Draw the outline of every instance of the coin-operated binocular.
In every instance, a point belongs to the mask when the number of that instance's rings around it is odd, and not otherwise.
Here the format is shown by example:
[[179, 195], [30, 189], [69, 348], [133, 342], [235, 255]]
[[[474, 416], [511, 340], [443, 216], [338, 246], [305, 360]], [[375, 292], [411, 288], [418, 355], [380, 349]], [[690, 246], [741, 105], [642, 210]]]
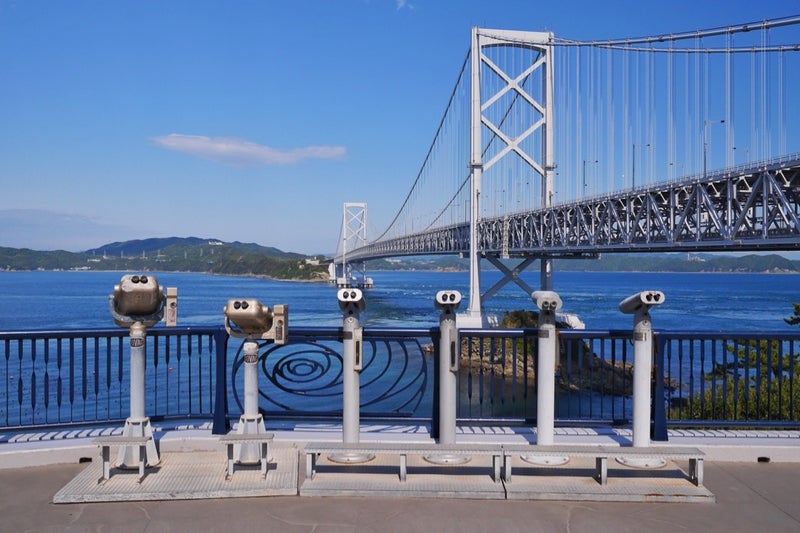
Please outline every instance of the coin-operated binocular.
[[562, 301], [556, 292], [544, 290], [535, 291], [531, 294], [531, 298], [540, 311], [539, 323], [540, 327], [544, 318], [548, 324], [555, 324], [555, 317], [554, 313], [562, 308]]
[[[223, 310], [226, 330], [231, 337], [246, 338], [243, 346], [244, 360], [244, 411], [241, 416], [237, 431], [240, 434], [262, 434], [266, 433], [263, 417], [259, 410], [259, 393], [257, 364], [259, 347], [256, 340], [270, 340], [279, 345], [286, 344], [288, 337], [288, 305], [275, 305], [273, 311], [256, 299], [230, 299]], [[234, 459], [241, 464], [254, 464], [261, 461], [261, 445], [254, 443], [234, 444]]]
[[360, 289], [354, 288], [346, 288], [338, 290], [337, 298], [340, 309], [344, 312], [349, 315], [357, 314], [364, 311], [366, 305], [363, 293]]
[[[350, 369], [359, 372], [363, 369], [362, 352], [363, 352], [362, 335], [363, 330], [360, 326], [360, 313], [364, 311], [366, 303], [362, 291], [356, 288], [345, 288], [338, 291], [337, 296], [338, 304], [343, 313], [344, 344], [343, 349], [346, 369]], [[352, 355], [352, 365], [349, 364], [349, 355]], [[353, 386], [358, 387], [358, 382]]]
[[562, 307], [562, 302], [558, 294], [552, 291], [541, 290], [532, 292], [531, 299], [539, 309], [538, 322], [537, 409], [537, 445], [552, 445], [554, 437], [555, 372], [557, 357], [557, 346], [555, 313]]
[[275, 344], [283, 345], [288, 341], [288, 305], [275, 305], [272, 311], [256, 299], [233, 299], [228, 301], [224, 309], [226, 331], [233, 337], [266, 340], [273, 340]]
[[[168, 326], [175, 326], [177, 319], [177, 288], [168, 288], [166, 294], [154, 276], [142, 274], [124, 275], [109, 297], [109, 306], [112, 317], [117, 326], [130, 328], [130, 415], [126, 420], [123, 435], [132, 437], [153, 437], [149, 418], [145, 414], [145, 368], [146, 328], [154, 325], [163, 319], [166, 313]], [[121, 446], [118, 458], [118, 466], [122, 468], [133, 468], [139, 463], [138, 446]], [[154, 465], [160, 461], [155, 444], [151, 438], [146, 445], [147, 464]]]
[[[461, 303], [462, 297], [459, 291], [451, 290], [443, 290], [437, 292], [434, 299], [434, 307], [440, 311], [439, 322], [439, 340], [437, 369], [438, 383], [438, 443], [442, 445], [454, 445], [456, 440], [457, 383], [460, 357], [460, 342], [456, 322], [456, 311]], [[422, 457], [427, 461], [434, 464], [462, 464], [470, 461], [471, 457], [449, 453], [440, 453], [436, 452]]]
[[140, 275], [126, 275], [121, 278], [120, 284], [114, 286], [114, 291], [109, 297], [110, 312], [116, 324], [122, 327], [128, 327], [137, 322], [146, 327], [154, 325], [162, 320], [166, 311], [167, 326], [175, 326], [177, 321], [177, 288], [168, 288], [165, 296], [163, 287], [159, 285], [156, 276]]
[[[342, 330], [342, 369], [343, 391], [343, 417], [342, 421], [343, 443], [348, 444], [357, 444], [360, 440], [360, 373], [363, 369], [363, 330], [360, 324], [360, 313], [365, 310], [366, 304], [362, 291], [357, 288], [345, 288], [337, 290], [337, 299], [339, 307], [343, 313]], [[350, 464], [367, 462], [373, 459], [374, 455], [368, 453], [354, 452], [339, 452], [329, 455], [330, 460], [339, 463]]]
[[459, 306], [462, 300], [462, 296], [459, 291], [451, 290], [443, 290], [438, 292], [435, 297], [434, 304], [435, 308], [447, 313], [453, 313]]
[[622, 313], [629, 314], [645, 314], [649, 312], [650, 308], [663, 304], [665, 300], [665, 296], [662, 291], [648, 290], [631, 295], [619, 304], [619, 309]]
[[[645, 447], [650, 445], [651, 380], [653, 361], [653, 341], [650, 308], [664, 304], [665, 296], [661, 291], [651, 290], [645, 290], [634, 294], [623, 300], [619, 305], [619, 309], [622, 313], [634, 315], [633, 322], [634, 357], [633, 380], [633, 447]], [[619, 462], [633, 466], [650, 467], [662, 466], [665, 461], [658, 459], [619, 458]]]
[[441, 311], [440, 316], [440, 355], [448, 365], [440, 369], [452, 372], [457, 372], [459, 368], [459, 362], [460, 348], [456, 326], [456, 318], [455, 314], [462, 300], [462, 297], [459, 291], [451, 290], [443, 290], [436, 293], [434, 304], [435, 308]]

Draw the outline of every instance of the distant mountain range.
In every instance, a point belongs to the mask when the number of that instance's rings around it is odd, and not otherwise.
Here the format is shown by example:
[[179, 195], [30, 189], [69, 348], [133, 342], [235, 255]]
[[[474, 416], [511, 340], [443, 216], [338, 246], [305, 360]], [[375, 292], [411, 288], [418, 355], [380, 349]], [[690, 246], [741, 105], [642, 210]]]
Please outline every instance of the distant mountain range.
[[[38, 251], [22, 248], [0, 248], [0, 270], [76, 270], [129, 271], [185, 271], [223, 274], [263, 276], [277, 279], [320, 280], [327, 279], [327, 267], [321, 259], [252, 243], [226, 242], [216, 239], [190, 237], [186, 238], [170, 237], [132, 240], [111, 243], [82, 252], [52, 251]], [[660, 254], [607, 254], [595, 259], [556, 259], [554, 268], [559, 271], [724, 272], [770, 273], [800, 273], [800, 261], [792, 260], [777, 254], [736, 256], [716, 254], [690, 254], [664, 253]], [[367, 270], [428, 270], [459, 271], [468, 269], [468, 261], [454, 256], [426, 256], [371, 261], [367, 262]], [[483, 268], [489, 270], [494, 267], [484, 262]], [[512, 268], [516, 262], [510, 259], [507, 263]]]
[[47, 251], [0, 247], [0, 270], [89, 270], [112, 271], [183, 271], [225, 274], [262, 276], [281, 279], [318, 280], [327, 279], [327, 268], [314, 258], [252, 243], [226, 242], [216, 239], [191, 237], [187, 238], [170, 237], [116, 242], [83, 252]]
[[302, 254], [282, 251], [273, 247], [266, 247], [253, 243], [243, 243], [236, 241], [229, 243], [225, 243], [217, 239], [206, 239], [194, 237], [182, 238], [174, 237], [166, 238], [153, 238], [110, 243], [94, 249], [87, 250], [83, 253], [94, 255], [102, 254], [111, 255], [126, 255], [131, 256], [156, 252], [162, 252], [167, 249], [200, 248], [204, 246], [229, 246], [239, 251], [260, 254], [272, 257], [287, 259], [300, 259], [308, 256]]

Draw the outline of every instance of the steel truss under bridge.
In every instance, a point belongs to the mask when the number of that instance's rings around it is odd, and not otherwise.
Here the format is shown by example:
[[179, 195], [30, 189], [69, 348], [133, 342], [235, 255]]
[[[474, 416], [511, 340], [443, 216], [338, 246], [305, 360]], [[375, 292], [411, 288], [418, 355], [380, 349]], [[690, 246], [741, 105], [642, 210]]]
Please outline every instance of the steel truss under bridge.
[[[800, 153], [791, 156], [711, 173], [706, 178], [694, 177], [531, 211], [479, 220], [479, 254], [492, 262], [505, 274], [505, 278], [481, 297], [484, 301], [509, 280], [528, 291], [532, 290], [517, 275], [536, 259], [559, 257], [589, 257], [603, 252], [734, 251], [785, 250], [800, 249]], [[446, 254], [468, 254], [470, 249], [470, 228], [466, 223], [369, 244], [347, 254], [351, 261], [400, 256]], [[498, 260], [507, 257], [524, 258], [516, 268], [509, 268]]]
[[789, 157], [712, 174], [704, 179], [692, 178], [559, 205], [546, 209], [480, 221], [481, 249], [484, 254], [529, 256], [532, 251], [553, 256], [576, 253], [686, 251], [740, 251], [800, 249], [800, 154]]

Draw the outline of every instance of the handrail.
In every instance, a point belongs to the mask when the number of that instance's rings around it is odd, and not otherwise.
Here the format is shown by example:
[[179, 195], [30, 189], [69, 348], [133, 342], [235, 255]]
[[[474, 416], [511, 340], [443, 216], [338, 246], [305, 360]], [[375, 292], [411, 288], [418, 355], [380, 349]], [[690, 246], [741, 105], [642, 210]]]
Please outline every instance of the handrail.
[[[800, 427], [800, 331], [656, 331], [655, 386], [654, 416], [657, 433], [664, 434], [668, 425]], [[120, 421], [128, 415], [128, 347], [123, 339], [129, 333], [121, 327], [75, 330], [0, 331], [0, 427], [51, 427]], [[213, 421], [214, 433], [225, 433], [241, 411], [241, 342], [231, 342], [223, 327], [177, 327], [148, 329], [146, 380], [148, 387], [148, 415], [158, 419], [198, 417]], [[536, 329], [460, 329], [459, 420], [531, 423], [535, 419]], [[559, 330], [557, 419], [564, 423], [627, 423], [631, 417], [630, 379], [633, 349], [630, 330]], [[264, 344], [260, 348], [261, 409], [268, 418], [340, 417], [341, 383], [338, 378], [342, 333], [339, 327], [291, 327], [287, 346]], [[436, 328], [365, 328], [365, 370], [362, 379], [363, 417], [430, 420], [434, 414]]]

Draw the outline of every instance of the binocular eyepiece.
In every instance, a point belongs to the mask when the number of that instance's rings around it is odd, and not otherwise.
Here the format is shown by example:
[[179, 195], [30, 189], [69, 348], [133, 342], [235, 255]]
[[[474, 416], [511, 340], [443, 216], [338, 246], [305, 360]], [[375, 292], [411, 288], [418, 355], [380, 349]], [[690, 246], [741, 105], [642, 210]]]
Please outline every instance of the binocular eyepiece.
[[534, 291], [531, 295], [531, 297], [536, 306], [542, 311], [550, 311], [554, 312], [558, 310], [562, 307], [562, 301], [559, 295], [552, 291]]
[[435, 297], [434, 304], [437, 309], [444, 310], [453, 310], [459, 306], [462, 300], [462, 296], [459, 291], [451, 290], [443, 290], [438, 292]]
[[166, 297], [163, 291], [163, 287], [159, 285], [156, 277], [144, 275], [124, 275], [121, 279], [119, 285], [115, 285], [113, 293], [109, 296], [110, 310], [116, 324], [122, 327], [127, 327], [136, 322], [140, 322], [147, 327], [160, 321], [163, 317]]
[[648, 311], [650, 307], [661, 305], [665, 300], [665, 296], [662, 291], [649, 290], [645, 290], [630, 296], [624, 300], [619, 305], [619, 309], [622, 313], [629, 314], [633, 314], [642, 311]]
[[274, 340], [276, 344], [283, 344], [287, 341], [288, 333], [288, 305], [275, 305], [273, 311], [256, 299], [252, 298], [245, 299], [232, 299], [228, 301], [223, 309], [225, 317], [225, 328], [232, 337], [251, 337]]
[[342, 311], [351, 311], [356, 310], [360, 312], [365, 309], [365, 302], [363, 294], [361, 290], [357, 288], [342, 288], [337, 293], [337, 298], [339, 306]]

